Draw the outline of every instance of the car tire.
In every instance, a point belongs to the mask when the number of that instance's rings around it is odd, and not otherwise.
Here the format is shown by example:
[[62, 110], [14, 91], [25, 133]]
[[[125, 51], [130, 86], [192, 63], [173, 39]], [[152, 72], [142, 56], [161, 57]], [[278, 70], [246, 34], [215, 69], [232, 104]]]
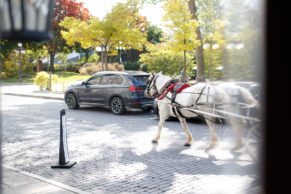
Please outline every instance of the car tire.
[[69, 109], [78, 109], [79, 107], [78, 101], [76, 95], [73, 93], [68, 93], [65, 98], [65, 101]]
[[112, 112], [113, 113], [119, 115], [123, 114], [125, 111], [124, 103], [123, 102], [121, 98], [119, 97], [113, 97], [111, 100], [110, 104], [110, 108]]

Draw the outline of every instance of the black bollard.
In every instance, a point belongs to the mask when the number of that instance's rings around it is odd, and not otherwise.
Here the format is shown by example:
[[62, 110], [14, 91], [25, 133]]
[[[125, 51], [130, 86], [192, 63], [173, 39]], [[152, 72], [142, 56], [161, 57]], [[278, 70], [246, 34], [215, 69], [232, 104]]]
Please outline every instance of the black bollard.
[[69, 156], [67, 140], [67, 135], [66, 118], [66, 113], [64, 109], [63, 108], [60, 112], [60, 141], [59, 158], [59, 163], [53, 166], [50, 167], [53, 168], [70, 168], [76, 164], [76, 162], [70, 162], [69, 160]]

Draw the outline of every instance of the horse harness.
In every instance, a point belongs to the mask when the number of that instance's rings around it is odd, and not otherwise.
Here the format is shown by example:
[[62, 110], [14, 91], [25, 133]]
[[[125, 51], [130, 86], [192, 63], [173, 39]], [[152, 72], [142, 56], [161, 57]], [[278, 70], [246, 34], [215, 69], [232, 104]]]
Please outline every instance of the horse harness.
[[[176, 117], [188, 118], [182, 114], [181, 109], [184, 108], [195, 108], [191, 110], [187, 109], [191, 112], [199, 116], [203, 116], [202, 115], [196, 112], [195, 107], [197, 110], [197, 106], [205, 104], [198, 101], [201, 99], [202, 95], [206, 95], [207, 96], [206, 103], [210, 104], [209, 103], [209, 94], [210, 90], [209, 85], [205, 85], [198, 94], [199, 95], [196, 101], [193, 105], [186, 107], [182, 106], [182, 105], [175, 101], [175, 99], [178, 93], [190, 86], [187, 84], [182, 83], [178, 83], [178, 81], [174, 79], [169, 80], [162, 88], [160, 93], [156, 86], [156, 81], [159, 76], [158, 74], [157, 76], [153, 76], [153, 78], [152, 79], [147, 81], [147, 84], [150, 86], [146, 88], [148, 94], [151, 89], [155, 90], [154, 91], [154, 96], [155, 98], [156, 96], [159, 101], [165, 97], [171, 101], [172, 109], [173, 112]], [[170, 91], [172, 94], [171, 98], [165, 95]], [[203, 93], [207, 88], [207, 94], [203, 94]], [[194, 85], [198, 83], [197, 81]]]
[[[172, 109], [173, 112], [176, 117], [189, 118], [185, 116], [184, 116], [182, 112], [181, 111], [182, 108], [185, 108], [184, 106], [175, 101], [177, 94], [179, 93], [190, 86], [190, 85], [183, 83], [172, 83], [158, 98], [159, 100], [163, 99], [165, 97], [171, 101]], [[201, 99], [202, 95], [206, 95], [207, 96], [206, 103], [209, 103], [209, 98], [210, 88], [205, 85], [198, 94], [199, 95], [195, 103], [192, 105], [188, 107], [185, 107], [188, 108], [193, 107], [195, 108], [200, 105], [202, 105], [204, 104], [198, 101]], [[190, 111], [198, 115], [198, 116], [202, 116], [202, 115], [196, 112], [195, 109], [191, 110], [188, 111]], [[171, 98], [165, 95], [169, 92], [173, 93], [172, 94]], [[207, 90], [207, 94], [203, 94], [205, 90]]]
[[162, 88], [160, 92], [158, 90], [156, 86], [156, 81], [159, 76], [159, 75], [156, 76], [152, 78], [153, 79], [147, 81], [147, 84], [150, 86], [146, 88], [147, 93], [149, 93], [152, 88], [154, 91], [154, 96], [152, 97], [158, 97], [162, 95], [167, 89], [167, 87], [168, 89], [170, 85], [174, 83], [177, 83], [178, 81], [174, 79], [169, 80]]

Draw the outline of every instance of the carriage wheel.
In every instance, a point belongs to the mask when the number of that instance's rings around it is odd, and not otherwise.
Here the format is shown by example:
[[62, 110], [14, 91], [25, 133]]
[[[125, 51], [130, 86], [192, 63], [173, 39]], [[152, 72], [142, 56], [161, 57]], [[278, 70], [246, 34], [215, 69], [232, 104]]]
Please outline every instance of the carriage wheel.
[[246, 147], [247, 151], [250, 156], [254, 161], [258, 161], [259, 156], [260, 154], [260, 150], [262, 139], [262, 137], [260, 125], [254, 125], [248, 132], [246, 138]]

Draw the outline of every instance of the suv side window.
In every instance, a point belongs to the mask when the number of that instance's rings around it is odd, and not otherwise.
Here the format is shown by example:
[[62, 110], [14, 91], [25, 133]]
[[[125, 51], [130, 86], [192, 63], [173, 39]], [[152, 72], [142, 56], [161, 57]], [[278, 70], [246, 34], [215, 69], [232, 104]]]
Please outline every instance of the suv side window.
[[87, 81], [87, 85], [96, 85], [100, 84], [101, 78], [101, 76], [96, 76]]
[[124, 78], [122, 76], [118, 75], [112, 75], [112, 84], [116, 84], [120, 85], [124, 83]]
[[112, 75], [105, 75], [102, 77], [101, 84], [104, 85], [111, 85], [112, 83]]

